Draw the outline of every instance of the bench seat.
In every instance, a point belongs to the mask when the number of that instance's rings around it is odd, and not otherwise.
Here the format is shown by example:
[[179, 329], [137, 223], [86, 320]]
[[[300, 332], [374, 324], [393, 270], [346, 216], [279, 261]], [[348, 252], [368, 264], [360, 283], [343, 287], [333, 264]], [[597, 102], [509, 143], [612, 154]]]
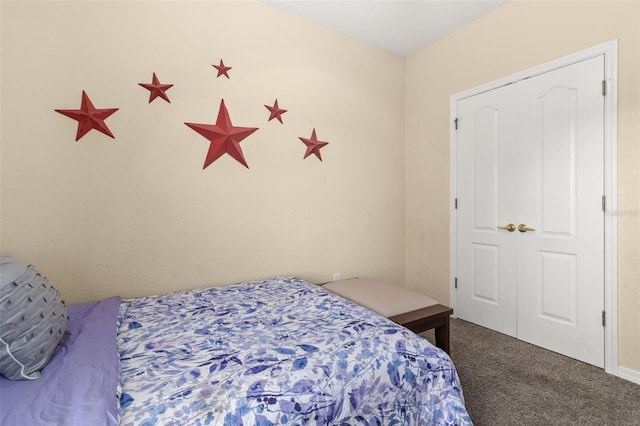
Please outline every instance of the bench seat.
[[384, 316], [416, 333], [420, 333], [430, 329], [435, 329], [436, 346], [449, 353], [449, 318], [453, 311], [450, 307], [440, 304], [433, 299], [409, 289], [392, 285], [384, 282], [369, 278], [354, 278], [325, 283], [324, 288]]

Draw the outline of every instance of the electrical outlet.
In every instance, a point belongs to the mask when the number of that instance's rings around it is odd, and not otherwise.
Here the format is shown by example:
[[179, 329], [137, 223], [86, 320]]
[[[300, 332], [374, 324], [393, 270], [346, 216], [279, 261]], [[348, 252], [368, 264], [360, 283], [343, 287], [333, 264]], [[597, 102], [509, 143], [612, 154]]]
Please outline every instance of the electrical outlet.
[[337, 281], [341, 279], [341, 274], [339, 272], [335, 272], [334, 274], [333, 272], [333, 281]]

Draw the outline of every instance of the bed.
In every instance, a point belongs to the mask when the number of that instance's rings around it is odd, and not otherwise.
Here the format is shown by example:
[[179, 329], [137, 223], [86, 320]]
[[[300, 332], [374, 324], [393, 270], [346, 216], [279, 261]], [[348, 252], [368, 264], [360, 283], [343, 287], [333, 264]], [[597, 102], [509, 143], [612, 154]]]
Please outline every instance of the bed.
[[0, 423], [4, 425], [268, 425], [329, 425], [469, 425], [471, 421], [465, 409], [462, 392], [455, 368], [447, 354], [412, 332], [373, 312], [315, 285], [294, 277], [281, 277], [267, 280], [125, 300], [115, 297], [98, 302], [68, 306], [69, 325], [59, 347], [37, 380], [0, 380]]

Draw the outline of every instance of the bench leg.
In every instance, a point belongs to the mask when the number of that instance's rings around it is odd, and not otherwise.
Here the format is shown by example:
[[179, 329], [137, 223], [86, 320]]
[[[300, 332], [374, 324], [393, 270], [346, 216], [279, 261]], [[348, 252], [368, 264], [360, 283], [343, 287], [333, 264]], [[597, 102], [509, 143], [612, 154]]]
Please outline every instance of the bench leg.
[[436, 346], [442, 349], [448, 354], [450, 354], [450, 349], [449, 336], [450, 332], [449, 327], [450, 323], [450, 319], [448, 316], [444, 318], [444, 324], [435, 328], [435, 334]]

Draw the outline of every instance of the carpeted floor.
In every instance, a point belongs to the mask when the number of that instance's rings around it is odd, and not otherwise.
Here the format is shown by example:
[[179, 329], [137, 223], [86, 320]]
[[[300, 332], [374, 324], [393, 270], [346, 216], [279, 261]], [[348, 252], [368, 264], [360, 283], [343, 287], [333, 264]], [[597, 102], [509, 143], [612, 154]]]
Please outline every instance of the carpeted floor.
[[[640, 426], [640, 385], [610, 375], [600, 369], [462, 320], [452, 319], [451, 324], [451, 357], [458, 371], [462, 385], [468, 412], [476, 426], [527, 425], [582, 425]], [[433, 342], [433, 330], [421, 334]]]

